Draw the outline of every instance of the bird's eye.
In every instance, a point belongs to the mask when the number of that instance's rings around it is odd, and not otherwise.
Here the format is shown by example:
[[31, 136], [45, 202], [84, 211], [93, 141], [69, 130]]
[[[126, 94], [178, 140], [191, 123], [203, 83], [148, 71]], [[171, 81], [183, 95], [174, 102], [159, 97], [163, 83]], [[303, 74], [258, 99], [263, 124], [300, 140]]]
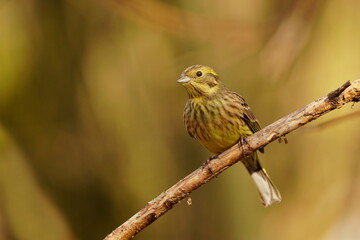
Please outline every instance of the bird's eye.
[[202, 71], [197, 71], [196, 74], [199, 78], [200, 77], [203, 75]]

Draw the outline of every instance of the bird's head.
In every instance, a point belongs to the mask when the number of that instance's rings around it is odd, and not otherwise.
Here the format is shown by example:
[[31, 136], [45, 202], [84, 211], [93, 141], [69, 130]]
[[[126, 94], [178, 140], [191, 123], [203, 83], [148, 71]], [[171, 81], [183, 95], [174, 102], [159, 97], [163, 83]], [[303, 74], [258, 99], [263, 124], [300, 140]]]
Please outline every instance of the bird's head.
[[186, 89], [188, 93], [190, 98], [203, 97], [209, 97], [217, 93], [222, 88], [222, 84], [219, 77], [215, 71], [211, 68], [207, 66], [201, 65], [195, 65], [187, 68], [181, 75], [177, 82], [182, 84]]

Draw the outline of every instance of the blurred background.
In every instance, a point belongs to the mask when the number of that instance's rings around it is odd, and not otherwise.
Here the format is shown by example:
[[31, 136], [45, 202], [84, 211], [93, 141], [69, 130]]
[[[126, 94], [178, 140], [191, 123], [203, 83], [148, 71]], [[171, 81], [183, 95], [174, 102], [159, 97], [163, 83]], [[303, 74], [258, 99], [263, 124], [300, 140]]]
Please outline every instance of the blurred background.
[[[265, 126], [342, 85], [345, 81], [360, 78], [360, 2], [356, 0], [294, 0], [290, 1], [240, 0], [213, 1], [125, 0], [88, 1], [0, 0], [0, 240], [101, 239], [134, 214], [148, 202], [202, 164], [211, 154], [197, 142], [189, 137], [183, 126], [182, 113], [187, 97], [185, 90], [175, 81], [186, 67], [196, 64], [212, 65], [228, 87], [242, 94], [252, 108], [260, 122]], [[271, 143], [260, 157], [283, 196], [283, 201], [266, 209], [260, 204], [254, 184], [242, 165], [237, 164], [192, 194], [192, 207], [183, 202], [140, 233], [136, 239], [360, 239], [360, 146], [359, 106], [349, 104], [286, 136], [289, 144]]]

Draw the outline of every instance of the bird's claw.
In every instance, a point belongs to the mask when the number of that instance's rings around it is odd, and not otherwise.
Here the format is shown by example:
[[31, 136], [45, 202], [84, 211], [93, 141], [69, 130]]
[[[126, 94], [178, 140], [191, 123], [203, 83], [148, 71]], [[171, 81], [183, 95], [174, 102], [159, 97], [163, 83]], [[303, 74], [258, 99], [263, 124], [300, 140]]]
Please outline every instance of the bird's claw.
[[209, 165], [209, 164], [212, 160], [217, 158], [218, 156], [219, 155], [214, 155], [210, 157], [203, 163], [203, 164], [202, 166], [207, 168], [208, 171], [213, 175], [214, 173]]
[[238, 145], [239, 148], [242, 147], [242, 154], [245, 158], [247, 155], [245, 149], [245, 145], [246, 143], [249, 147], [249, 144], [247, 142], [245, 137], [243, 136], [241, 136], [239, 140]]

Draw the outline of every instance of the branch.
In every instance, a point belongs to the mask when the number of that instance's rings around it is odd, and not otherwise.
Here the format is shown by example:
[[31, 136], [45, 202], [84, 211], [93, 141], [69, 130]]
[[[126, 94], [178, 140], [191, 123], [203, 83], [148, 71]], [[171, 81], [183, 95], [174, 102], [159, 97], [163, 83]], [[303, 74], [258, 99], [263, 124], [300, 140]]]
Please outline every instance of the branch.
[[200, 167], [154, 199], [147, 204], [146, 206], [107, 236], [104, 240], [125, 240], [133, 238], [139, 232], [157, 219], [186, 197], [193, 191], [209, 181], [234, 164], [249, 154], [300, 127], [335, 109], [341, 108], [345, 104], [351, 102], [360, 102], [360, 79], [351, 82], [347, 82], [337, 89], [296, 111], [286, 116], [257, 132], [247, 138], [243, 147], [237, 144], [224, 152], [214, 159], [206, 162]]

